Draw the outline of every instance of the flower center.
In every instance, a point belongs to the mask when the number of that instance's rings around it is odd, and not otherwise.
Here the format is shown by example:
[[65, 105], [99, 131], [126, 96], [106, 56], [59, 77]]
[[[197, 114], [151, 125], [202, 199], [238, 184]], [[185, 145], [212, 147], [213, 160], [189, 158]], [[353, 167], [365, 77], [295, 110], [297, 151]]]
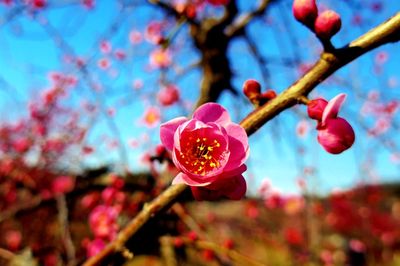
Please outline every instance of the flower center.
[[215, 139], [210, 139], [205, 137], [201, 138], [199, 137], [195, 138], [193, 137], [189, 137], [189, 141], [185, 142], [184, 148], [180, 154], [180, 156], [185, 165], [186, 165], [187, 169], [195, 174], [204, 175], [219, 168], [221, 164], [220, 163], [220, 159], [222, 155], [223, 151], [221, 151], [221, 145], [219, 141]]

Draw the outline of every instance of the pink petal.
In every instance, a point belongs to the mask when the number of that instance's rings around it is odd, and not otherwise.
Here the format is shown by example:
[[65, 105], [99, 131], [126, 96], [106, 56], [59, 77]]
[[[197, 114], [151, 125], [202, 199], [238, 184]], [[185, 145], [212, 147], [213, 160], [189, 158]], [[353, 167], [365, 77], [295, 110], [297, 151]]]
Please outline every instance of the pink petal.
[[323, 112], [322, 119], [322, 123], [326, 123], [324, 122], [329, 118], [336, 118], [340, 109], [341, 105], [342, 105], [346, 98], [346, 94], [342, 93], [340, 94], [339, 94], [329, 101], [326, 107]]
[[173, 180], [172, 182], [173, 186], [175, 184], [181, 184], [183, 183], [187, 185], [192, 186], [201, 187], [206, 186], [210, 184], [210, 182], [200, 182], [191, 178], [187, 175], [183, 173], [179, 173]]
[[180, 141], [182, 137], [182, 133], [190, 133], [190, 132], [200, 128], [210, 127], [209, 126], [200, 121], [194, 119], [190, 119], [183, 123], [179, 126], [178, 130], [176, 130], [174, 137], [174, 144], [176, 149], [180, 150]]
[[173, 149], [174, 141], [174, 136], [175, 132], [180, 125], [187, 121], [187, 118], [183, 117], [178, 117], [176, 118], [171, 120], [167, 122], [162, 124], [160, 127], [160, 138], [162, 143], [168, 150], [172, 150]]
[[213, 201], [217, 200], [221, 198], [221, 194], [220, 191], [210, 190], [206, 188], [202, 187], [191, 187], [192, 195], [194, 196], [195, 200], [200, 201], [205, 200], [209, 201]]
[[231, 120], [229, 114], [226, 110], [225, 108], [220, 105], [219, 104], [210, 102], [202, 105], [194, 112], [193, 117], [195, 119], [197, 119], [205, 123], [213, 122], [221, 125], [224, 126], [231, 122]]
[[239, 124], [231, 123], [226, 126], [227, 133], [229, 137], [229, 146], [230, 156], [227, 164], [224, 171], [230, 171], [240, 166], [245, 162], [249, 155], [249, 150], [248, 137], [244, 129]]
[[247, 188], [246, 182], [242, 175], [239, 175], [234, 177], [225, 179], [221, 179], [216, 182], [209, 185], [205, 187], [191, 187], [192, 193], [196, 200], [209, 200], [211, 201], [226, 197], [233, 200], [238, 200], [242, 199], [246, 192]]
[[238, 200], [242, 199], [246, 192], [247, 188], [246, 182], [242, 175], [240, 175], [233, 178], [232, 178], [230, 186], [227, 186], [228, 189], [222, 192], [225, 196], [232, 200]]
[[243, 173], [247, 170], [247, 167], [244, 163], [236, 168], [232, 169], [228, 171], [227, 172], [224, 168], [223, 174], [222, 172], [219, 176], [219, 178], [231, 178], [231, 177], [239, 175]]
[[355, 136], [354, 131], [349, 123], [345, 119], [338, 117], [338, 118], [326, 120], [325, 127], [322, 129], [318, 130], [318, 141], [323, 147], [327, 152], [334, 154], [338, 154], [346, 150], [352, 146], [355, 140]]

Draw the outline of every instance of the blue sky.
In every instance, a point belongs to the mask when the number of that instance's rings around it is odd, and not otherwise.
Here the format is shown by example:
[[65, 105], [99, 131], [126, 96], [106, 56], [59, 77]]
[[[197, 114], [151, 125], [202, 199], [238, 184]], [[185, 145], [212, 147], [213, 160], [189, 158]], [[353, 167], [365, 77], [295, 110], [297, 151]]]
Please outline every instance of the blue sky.
[[[133, 5], [122, 9], [115, 1], [97, 1], [96, 7], [91, 11], [78, 4], [55, 4], [35, 14], [26, 10], [11, 19], [7, 19], [15, 7], [0, 6], [0, 121], [11, 121], [26, 114], [26, 104], [33, 97], [38, 97], [40, 91], [48, 87], [47, 72], [56, 71], [78, 75], [78, 71], [64, 60], [66, 53], [87, 58], [91, 78], [102, 85], [103, 90], [99, 95], [106, 107], [116, 108], [115, 122], [125, 144], [133, 137], [144, 144], [136, 149], [128, 148], [130, 168], [134, 171], [143, 169], [140, 159], [142, 152], [158, 143], [158, 127], [148, 128], [139, 123], [144, 108], [156, 104], [155, 95], [159, 87], [159, 71], [148, 71], [148, 54], [155, 47], [147, 42], [135, 47], [129, 43], [128, 36], [131, 29], [142, 31], [150, 20], [163, 18], [162, 12], [146, 5]], [[321, 84], [311, 95], [321, 95], [329, 99], [342, 91], [349, 94], [342, 113], [354, 126], [357, 139], [352, 149], [340, 155], [329, 155], [317, 144], [313, 121], [310, 121], [310, 133], [304, 138], [298, 138], [295, 133], [297, 123], [305, 117], [305, 107], [301, 106], [286, 112], [265, 126], [250, 139], [251, 154], [246, 175], [251, 191], [255, 191], [263, 178], [269, 178], [274, 186], [284, 192], [297, 192], [296, 179], [302, 175], [304, 167], [316, 168], [315, 174], [307, 177], [311, 189], [320, 192], [327, 192], [334, 188], [343, 188], [353, 185], [361, 180], [373, 180], [363, 169], [362, 165], [368, 162], [381, 181], [394, 181], [399, 179], [399, 166], [390, 162], [390, 153], [376, 139], [366, 137], [365, 130], [357, 124], [361, 119], [366, 126], [371, 126], [374, 121], [359, 116], [360, 106], [370, 90], [384, 90], [383, 100], [400, 99], [400, 86], [388, 89], [387, 83], [389, 79], [400, 79], [398, 70], [400, 59], [400, 49], [398, 44], [392, 44], [378, 49], [337, 72], [334, 77]], [[294, 82], [300, 75], [295, 65], [280, 64], [278, 59], [284, 57], [298, 60], [304, 64], [317, 60], [320, 46], [314, 37], [306, 28], [294, 21], [291, 14], [291, 1], [283, 1], [278, 5], [273, 5], [267, 18], [252, 24], [248, 34], [254, 39], [261, 54], [269, 59], [270, 80], [269, 85], [279, 93]], [[379, 12], [369, 7], [376, 1], [346, 1], [340, 2], [331, 0], [317, 2], [341, 13], [343, 24], [342, 30], [333, 40], [334, 44], [340, 47], [369, 29], [383, 21], [400, 10], [400, 1], [386, 1]], [[244, 40], [238, 39], [231, 44], [229, 53], [234, 71], [233, 84], [240, 89], [243, 82], [250, 77], [262, 81], [261, 73]], [[88, 144], [98, 147], [98, 153], [86, 159], [88, 164], [103, 162], [118, 163], [118, 154], [101, 145], [103, 135], [113, 137], [105, 118], [99, 118], [88, 137]], [[196, 62], [200, 57], [187, 38], [188, 29], [185, 25], [178, 34], [172, 48], [181, 52], [174, 56], [175, 67], [184, 68]], [[167, 79], [181, 87], [182, 98], [189, 102], [195, 102], [202, 74], [197, 69], [183, 77], [175, 76], [172, 69], [167, 72]], [[111, 71], [98, 70], [96, 63], [103, 56], [98, 47], [102, 40], [109, 40], [114, 48], [120, 48], [127, 52], [127, 60], [120, 62], [113, 60]], [[243, 97], [233, 98], [231, 94], [225, 92], [219, 100], [230, 112], [234, 121], [239, 122], [252, 109]], [[82, 99], [96, 103], [96, 98], [88, 85], [81, 81], [64, 104], [78, 109]], [[379, 76], [374, 75], [374, 59], [380, 51], [390, 54]], [[162, 108], [163, 122], [183, 113], [181, 107]], [[358, 26], [351, 23], [356, 13], [349, 6], [363, 3], [362, 7], [356, 7], [366, 24]], [[143, 80], [144, 88], [139, 92], [132, 90], [132, 81], [139, 78]], [[393, 130], [382, 137], [398, 142], [397, 131]], [[242, 9], [249, 9], [253, 6], [244, 0], [240, 4]], [[117, 78], [112, 77], [112, 71], [118, 71]], [[143, 139], [144, 134], [150, 136], [149, 140]], [[304, 150], [304, 155], [297, 152], [300, 148]], [[220, 13], [219, 9], [208, 12]]]

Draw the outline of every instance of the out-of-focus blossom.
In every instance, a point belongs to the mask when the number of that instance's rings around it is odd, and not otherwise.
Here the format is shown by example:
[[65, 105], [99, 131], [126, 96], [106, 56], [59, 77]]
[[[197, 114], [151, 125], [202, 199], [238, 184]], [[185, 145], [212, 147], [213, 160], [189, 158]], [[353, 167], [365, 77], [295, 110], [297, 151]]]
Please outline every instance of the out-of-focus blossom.
[[170, 66], [172, 61], [170, 53], [168, 49], [155, 49], [150, 55], [150, 65], [155, 68], [165, 68]]
[[300, 120], [302, 121], [299, 121], [296, 127], [296, 135], [301, 138], [305, 138], [307, 135], [310, 129], [310, 127], [309, 122], [305, 120]]
[[100, 51], [105, 54], [107, 54], [111, 52], [112, 50], [112, 46], [110, 42], [108, 41], [102, 41], [100, 44]]
[[55, 178], [52, 183], [52, 189], [53, 193], [58, 194], [62, 194], [67, 193], [73, 190], [75, 186], [75, 180], [73, 177], [69, 176], [59, 176]]
[[289, 227], [284, 229], [284, 236], [289, 245], [300, 246], [304, 243], [304, 237], [300, 231], [300, 230], [294, 227]]
[[109, 68], [111, 64], [110, 60], [106, 58], [101, 58], [98, 62], [98, 67], [104, 70]]
[[22, 241], [22, 235], [20, 231], [16, 230], [9, 230], [5, 232], [5, 243], [8, 249], [14, 252], [20, 249]]
[[143, 41], [143, 37], [141, 33], [141, 32], [134, 30], [132, 30], [129, 34], [129, 39], [130, 43], [134, 45], [138, 44]]
[[103, 250], [106, 244], [102, 239], [97, 238], [87, 244], [86, 248], [87, 252], [87, 257], [91, 257], [96, 255], [97, 254], [102, 250]]
[[118, 212], [115, 207], [103, 205], [99, 205], [93, 209], [89, 216], [89, 222], [90, 228], [96, 238], [106, 239], [110, 240], [114, 238], [117, 232], [118, 228], [117, 220]]
[[171, 84], [162, 88], [158, 93], [157, 96], [157, 98], [161, 105], [165, 106], [169, 106], [172, 105], [179, 100], [180, 94], [179, 90], [176, 86]]
[[151, 21], [148, 25], [145, 32], [144, 36], [147, 41], [154, 44], [159, 44], [163, 38], [163, 33], [165, 25], [165, 23], [164, 22], [156, 21]]
[[146, 126], [151, 127], [153, 127], [159, 124], [161, 115], [160, 112], [160, 110], [156, 107], [148, 107], [145, 111], [143, 115], [142, 120]]
[[205, 0], [209, 3], [215, 6], [226, 5], [231, 1], [229, 0]]

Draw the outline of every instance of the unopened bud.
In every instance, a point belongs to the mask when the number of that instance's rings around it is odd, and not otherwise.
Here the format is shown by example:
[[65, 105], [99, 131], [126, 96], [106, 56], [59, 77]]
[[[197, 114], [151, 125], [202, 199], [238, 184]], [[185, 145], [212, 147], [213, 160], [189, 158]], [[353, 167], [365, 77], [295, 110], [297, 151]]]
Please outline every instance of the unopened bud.
[[316, 120], [321, 121], [323, 112], [328, 103], [325, 99], [319, 98], [312, 100], [308, 103], [307, 108], [308, 115], [311, 119], [315, 119]]
[[260, 105], [262, 105], [266, 103], [270, 100], [276, 97], [277, 95], [275, 91], [271, 89], [269, 90], [268, 90], [260, 95], [258, 99], [259, 99]]
[[254, 103], [259, 100], [258, 99], [258, 98], [261, 92], [261, 86], [258, 81], [257, 81], [253, 79], [248, 79], [250, 80], [246, 80], [243, 85], [243, 92], [253, 104]]
[[319, 15], [315, 21], [315, 27], [314, 25], [316, 35], [320, 38], [323, 39], [328, 40], [332, 37], [340, 30], [341, 26], [341, 20], [340, 15], [335, 12], [331, 10], [327, 10], [325, 11]]
[[312, 29], [314, 26], [315, 19], [317, 18], [318, 12], [317, 6], [315, 0], [294, 0], [293, 2], [293, 6], [292, 8], [294, 17], [300, 22], [305, 25]]

